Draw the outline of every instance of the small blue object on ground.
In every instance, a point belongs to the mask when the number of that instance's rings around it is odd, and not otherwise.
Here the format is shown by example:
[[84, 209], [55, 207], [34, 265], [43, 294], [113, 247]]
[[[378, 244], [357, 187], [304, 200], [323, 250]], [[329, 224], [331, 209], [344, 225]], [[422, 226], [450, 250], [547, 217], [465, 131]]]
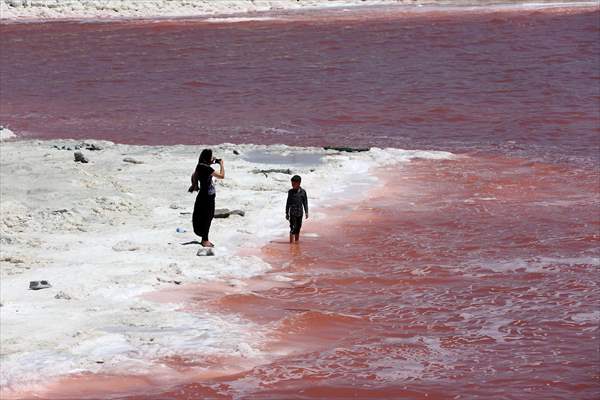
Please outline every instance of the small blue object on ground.
[[178, 227], [177, 229], [176, 227], [176, 232], [179, 233], [184, 233], [187, 231], [183, 228]]

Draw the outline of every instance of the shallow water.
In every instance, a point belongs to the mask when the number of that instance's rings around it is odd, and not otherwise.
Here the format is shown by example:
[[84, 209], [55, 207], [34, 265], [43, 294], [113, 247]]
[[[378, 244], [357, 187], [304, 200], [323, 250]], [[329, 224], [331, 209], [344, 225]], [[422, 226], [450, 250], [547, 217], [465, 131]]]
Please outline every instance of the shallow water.
[[598, 248], [600, 221], [597, 214], [597, 176], [574, 175], [568, 167], [498, 157], [466, 158], [448, 161], [421, 160], [395, 171], [385, 171], [385, 186], [373, 193], [368, 202], [350, 203], [329, 211], [332, 219], [326, 224], [311, 224], [298, 246], [276, 242], [262, 249], [264, 258], [301, 284], [265, 289], [257, 288], [250, 293], [197, 297], [195, 303], [200, 311], [208, 306], [221, 312], [238, 314], [271, 327], [274, 333], [264, 349], [275, 354], [283, 349], [292, 353], [242, 374], [181, 386], [182, 392], [172, 391], [158, 396], [130, 398], [194, 398], [194, 393], [212, 393], [217, 398], [405, 398], [592, 399], [600, 393], [597, 350], [600, 289], [598, 282]]
[[[377, 173], [383, 183], [364, 201], [349, 201], [327, 211], [327, 223], [306, 222], [301, 243], [290, 247], [283, 238], [262, 248], [262, 257], [301, 284], [257, 288], [250, 294], [198, 293], [189, 308], [237, 314], [270, 327], [272, 333], [263, 351], [280, 357], [242, 373], [222, 369], [220, 375], [202, 377], [164, 393], [122, 397], [132, 399], [253, 398], [403, 398], [590, 399], [600, 396], [598, 354], [600, 222], [598, 210], [600, 135], [599, 12], [597, 8], [555, 9], [398, 12], [385, 8], [357, 14], [332, 12], [281, 20], [234, 24], [209, 24], [198, 21], [162, 21], [101, 24], [62, 23], [2, 26], [0, 120], [21, 136], [45, 138], [97, 138], [151, 144], [245, 142], [305, 145], [385, 146], [453, 151], [463, 155], [455, 160], [419, 160]], [[168, 360], [169, 365], [220, 368], [241, 360], [175, 360]], [[137, 377], [133, 385], [157, 393], [157, 383]]]

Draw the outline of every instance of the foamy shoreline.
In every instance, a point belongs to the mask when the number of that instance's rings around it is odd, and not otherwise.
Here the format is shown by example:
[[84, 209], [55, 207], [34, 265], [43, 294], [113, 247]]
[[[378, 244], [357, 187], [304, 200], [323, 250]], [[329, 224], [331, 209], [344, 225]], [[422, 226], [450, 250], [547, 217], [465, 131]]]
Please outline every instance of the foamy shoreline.
[[554, 0], [525, 1], [521, 0], [468, 0], [230, 0], [226, 1], [216, 0], [200, 0], [194, 1], [172, 0], [22, 0], [0, 0], [0, 19], [4, 22], [36, 22], [66, 19], [108, 19], [200, 17], [227, 16], [232, 18], [231, 22], [246, 20], [247, 16], [256, 13], [275, 12], [299, 10], [310, 10], [328, 8], [376, 6], [458, 6], [462, 7], [485, 6], [519, 6], [552, 7], [565, 5], [572, 6], [589, 6], [598, 5], [598, 1]]
[[[226, 179], [217, 184], [217, 208], [242, 209], [246, 215], [214, 220], [210, 238], [217, 244], [215, 257], [197, 256], [198, 244], [181, 245], [197, 239], [192, 232], [190, 217], [195, 196], [186, 192], [191, 174], [202, 146], [136, 146], [97, 141], [51, 140], [47, 141], [6, 141], [0, 145], [0, 220], [1, 334], [1, 362], [0, 385], [3, 398], [23, 396], [24, 391], [32, 390], [40, 394], [47, 380], [78, 372], [148, 374], [158, 371], [172, 383], [178, 382], [177, 372], [149, 361], [176, 355], [223, 354], [257, 362], [268, 356], [259, 350], [264, 328], [247, 321], [210, 314], [198, 315], [181, 311], [182, 303], [157, 303], [146, 299], [144, 295], [166, 288], [184, 287], [189, 284], [216, 281], [235, 286], [243, 279], [263, 274], [272, 268], [256, 256], [239, 256], [242, 247], [258, 248], [272, 238], [288, 236], [283, 210], [290, 177], [286, 172], [257, 172], [266, 169], [289, 169], [303, 176], [303, 185], [309, 192], [312, 218], [318, 220], [324, 217], [318, 210], [344, 198], [344, 193], [365, 193], [378, 181], [367, 172], [372, 166], [391, 165], [415, 158], [449, 158], [449, 153], [379, 149], [358, 153], [344, 153], [316, 148], [225, 144], [213, 147], [216, 155], [226, 160]], [[32, 280], [49, 280], [53, 288], [34, 291], [27, 287]], [[89, 160], [87, 164], [75, 163], [73, 154], [77, 145]], [[142, 163], [124, 162], [127, 157]], [[283, 274], [276, 279], [290, 280]]]

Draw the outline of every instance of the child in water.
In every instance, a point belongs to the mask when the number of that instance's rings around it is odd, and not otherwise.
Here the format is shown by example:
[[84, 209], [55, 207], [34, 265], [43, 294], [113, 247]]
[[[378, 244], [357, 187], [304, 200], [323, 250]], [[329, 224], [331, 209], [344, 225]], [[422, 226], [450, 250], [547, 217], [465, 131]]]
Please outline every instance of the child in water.
[[295, 174], [291, 179], [292, 189], [289, 190], [286, 205], [286, 218], [290, 223], [290, 234], [289, 239], [290, 243], [297, 242], [299, 241], [300, 230], [302, 225], [303, 211], [307, 212], [306, 213], [307, 220], [309, 216], [308, 209], [308, 204], [306, 191], [300, 187], [301, 177]]

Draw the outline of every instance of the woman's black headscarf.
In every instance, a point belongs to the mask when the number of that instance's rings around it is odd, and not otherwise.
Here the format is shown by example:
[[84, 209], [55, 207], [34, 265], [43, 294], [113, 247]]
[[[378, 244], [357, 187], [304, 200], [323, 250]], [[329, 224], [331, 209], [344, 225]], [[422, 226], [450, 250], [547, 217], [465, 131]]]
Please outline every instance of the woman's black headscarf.
[[199, 159], [199, 163], [210, 165], [212, 162], [212, 150], [210, 149], [203, 149], [200, 155]]
[[198, 163], [194, 172], [191, 178], [191, 185], [188, 191], [191, 192], [199, 190], [198, 185], [198, 167], [202, 164], [211, 165], [212, 161], [212, 149], [203, 149], [199, 157]]

